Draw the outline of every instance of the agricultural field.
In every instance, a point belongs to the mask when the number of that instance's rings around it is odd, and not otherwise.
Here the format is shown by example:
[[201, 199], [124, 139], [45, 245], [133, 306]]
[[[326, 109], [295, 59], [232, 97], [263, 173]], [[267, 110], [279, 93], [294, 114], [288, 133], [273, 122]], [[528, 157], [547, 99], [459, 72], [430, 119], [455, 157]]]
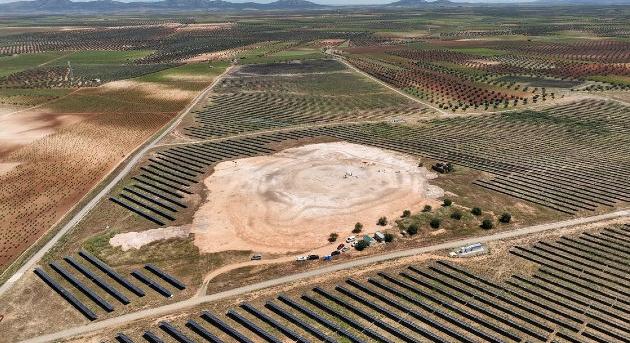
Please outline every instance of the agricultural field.
[[[0, 319], [0, 330], [13, 342], [97, 323], [116, 323], [68, 341], [151, 341], [152, 334], [166, 341], [209, 341], [452, 342], [627, 342], [629, 230], [626, 212], [630, 202], [630, 49], [628, 8], [579, 8], [564, 15], [541, 8], [471, 7], [439, 10], [345, 10], [310, 13], [213, 14], [93, 17], [89, 16], [10, 19], [0, 26], [0, 237]], [[219, 295], [252, 285], [341, 265], [345, 269], [233, 297]], [[486, 239], [487, 255], [457, 259], [440, 245]], [[423, 249], [428, 253], [351, 267], [362, 260]], [[522, 230], [556, 224], [558, 228], [510, 236]], [[602, 217], [608, 221], [589, 225], [574, 225]], [[217, 301], [196, 304], [217, 295]]]
[[[58, 86], [50, 83], [24, 86], [7, 82], [0, 90], [0, 120], [1, 124], [0, 177], [3, 185], [0, 204], [3, 220], [0, 244], [0, 264], [3, 271], [24, 251], [53, 226], [86, 195], [133, 150], [168, 122], [220, 73], [227, 67], [226, 63], [218, 62], [212, 65], [175, 67], [161, 72], [153, 72], [141, 78], [108, 82], [98, 86], [74, 83]], [[46, 56], [47, 62], [71, 61], [78, 68], [97, 66], [106, 69], [129, 59], [148, 55], [146, 51], [130, 52], [81, 52], [64, 54], [54, 58]], [[16, 55], [15, 60], [24, 57], [21, 68], [26, 68], [44, 59], [33, 59], [28, 55]], [[10, 74], [5, 80], [14, 80], [12, 76], [30, 74], [31, 68]]]

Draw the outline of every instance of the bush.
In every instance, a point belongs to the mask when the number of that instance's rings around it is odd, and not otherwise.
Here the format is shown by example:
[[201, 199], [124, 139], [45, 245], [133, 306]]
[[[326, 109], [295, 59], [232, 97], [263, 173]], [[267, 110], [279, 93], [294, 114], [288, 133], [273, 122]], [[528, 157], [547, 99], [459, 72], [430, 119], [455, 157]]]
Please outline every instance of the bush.
[[489, 230], [493, 228], [493, 224], [491, 220], [489, 219], [484, 219], [480, 225], [482, 229]]
[[385, 233], [384, 236], [384, 241], [390, 243], [388, 242], [392, 242], [394, 239], [394, 235], [390, 233]]
[[359, 251], [361, 251], [368, 247], [369, 245], [366, 241], [362, 239], [363, 240], [359, 240], [355, 246], [355, 249]]
[[458, 211], [453, 211], [455, 212], [451, 213], [450, 218], [457, 220], [460, 220], [462, 217], [462, 213]]
[[430, 226], [435, 229], [439, 228], [440, 224], [441, 224], [441, 220], [438, 218], [433, 218], [430, 222]]
[[499, 221], [502, 223], [510, 223], [511, 219], [511, 214], [506, 212], [505, 212], [500, 216]]
[[333, 242], [335, 242], [338, 238], [338, 234], [336, 233], [331, 233], [329, 236], [328, 241], [332, 243]]
[[351, 232], [356, 234], [361, 232], [363, 228], [363, 224], [362, 224], [359, 222], [358, 221], [355, 225], [353, 230], [351, 230], [353, 231]]
[[411, 224], [406, 230], [409, 235], [412, 236], [418, 233], [419, 228], [417, 224], [413, 223], [415, 224]]
[[422, 211], [423, 212], [430, 212], [432, 211], [432, 207], [429, 205], [425, 205]]
[[380, 217], [377, 222], [377, 225], [382, 226], [386, 226], [388, 222], [387, 218], [384, 216], [382, 217]]
[[473, 209], [472, 207], [471, 213], [476, 216], [480, 216], [482, 214], [482, 210], [478, 207], [474, 207]]
[[404, 210], [401, 217], [404, 218], [409, 217], [411, 215], [411, 211], [409, 210]]
[[444, 207], [447, 207], [452, 205], [452, 200], [447, 198], [448, 199], [444, 199], [443, 204]]

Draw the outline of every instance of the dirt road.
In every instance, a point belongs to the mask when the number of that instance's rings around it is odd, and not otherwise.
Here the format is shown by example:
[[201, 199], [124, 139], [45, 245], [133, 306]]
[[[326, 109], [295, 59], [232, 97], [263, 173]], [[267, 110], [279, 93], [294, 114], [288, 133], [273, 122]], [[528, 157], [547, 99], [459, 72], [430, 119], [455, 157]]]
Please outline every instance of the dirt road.
[[630, 210], [626, 209], [611, 213], [544, 224], [517, 229], [484, 236], [453, 241], [425, 247], [399, 251], [359, 259], [343, 263], [335, 264], [325, 267], [301, 273], [286, 276], [214, 294], [196, 297], [156, 308], [139, 311], [106, 320], [64, 330], [54, 333], [33, 338], [22, 342], [29, 343], [49, 342], [64, 339], [105, 329], [124, 325], [136, 320], [167, 314], [193, 307], [205, 303], [220, 300], [266, 288], [336, 272], [360, 267], [384, 261], [458, 247], [478, 242], [482, 243], [517, 237], [540, 232], [624, 217], [630, 216]]
[[213, 87], [233, 68], [229, 67], [197, 96], [193, 100], [186, 108], [182, 110], [178, 116], [154, 138], [136, 150], [129, 159], [120, 163], [125, 165], [107, 184], [103, 185], [99, 184], [101, 190], [62, 227], [45, 245], [25, 262], [5, 283], [0, 286], [0, 297], [25, 273], [32, 269], [41, 258], [69, 231], [103, 199], [133, 168], [143, 157], [147, 152], [155, 147], [157, 143], [178, 126], [183, 119], [197, 103], [206, 97]]

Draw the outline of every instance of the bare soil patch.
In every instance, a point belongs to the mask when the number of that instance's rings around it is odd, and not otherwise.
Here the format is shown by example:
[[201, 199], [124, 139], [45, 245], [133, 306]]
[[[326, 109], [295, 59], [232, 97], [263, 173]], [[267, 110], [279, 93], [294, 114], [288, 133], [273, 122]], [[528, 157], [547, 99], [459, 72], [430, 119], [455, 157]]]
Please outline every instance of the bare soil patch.
[[248, 250], [272, 253], [285, 253], [299, 251], [307, 251], [328, 245], [327, 238], [331, 232], [349, 231], [357, 221], [366, 224], [365, 232], [376, 231], [376, 220], [381, 216], [394, 216], [404, 209], [416, 207], [428, 199], [441, 196], [444, 192], [440, 188], [430, 185], [428, 181], [436, 176], [418, 164], [414, 158], [385, 150], [342, 142], [309, 145], [285, 150], [276, 154], [220, 163], [213, 174], [204, 181], [208, 192], [208, 200], [195, 213], [192, 224], [185, 225], [194, 235], [196, 245], [203, 254], [231, 250]]
[[118, 81], [110, 82], [102, 86], [102, 90], [112, 90], [116, 91], [129, 89], [142, 92], [148, 98], [163, 100], [164, 99], [174, 101], [191, 100], [198, 92], [183, 90], [179, 88], [167, 86], [167, 85], [149, 82], [145, 82], [129, 80], [120, 80]]
[[7, 115], [0, 117], [0, 157], [20, 147], [31, 143], [37, 140], [54, 133], [61, 128], [77, 123], [83, 119], [82, 116], [52, 113], [45, 110], [39, 110], [35, 111], [18, 113], [20, 114]]

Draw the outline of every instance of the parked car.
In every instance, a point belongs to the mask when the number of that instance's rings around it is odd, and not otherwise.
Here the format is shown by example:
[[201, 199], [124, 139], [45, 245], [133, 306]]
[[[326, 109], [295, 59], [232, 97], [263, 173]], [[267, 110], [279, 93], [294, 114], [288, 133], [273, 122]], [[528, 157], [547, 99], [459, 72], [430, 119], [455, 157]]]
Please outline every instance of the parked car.
[[319, 255], [308, 255], [307, 259], [310, 260], [317, 260], [319, 259]]
[[336, 250], [332, 252], [331, 251], [331, 256], [335, 256], [340, 255], [340, 251]]
[[359, 241], [354, 241], [353, 243], [352, 241], [351, 247], [355, 247], [358, 242]]
[[346, 243], [350, 243], [355, 241], [356, 240], [356, 236], [350, 236], [346, 239]]
[[340, 251], [342, 252], [346, 252], [351, 249], [350, 248], [350, 247], [345, 247]]
[[327, 255], [323, 257], [323, 260], [325, 261], [329, 261], [333, 258], [332, 257], [331, 255]]
[[256, 254], [258, 255], [253, 255], [251, 258], [251, 260], [260, 260], [262, 259], [262, 255]]
[[307, 261], [308, 257], [306, 256], [300, 256], [296, 258], [296, 261]]
[[461, 247], [454, 251], [451, 251], [449, 254], [450, 257], [467, 257], [474, 256], [487, 253], [487, 248], [481, 243], [476, 243], [470, 245]]
[[341, 243], [343, 244], [338, 245], [337, 250], [340, 250], [344, 248], [345, 246], [345, 244]]

